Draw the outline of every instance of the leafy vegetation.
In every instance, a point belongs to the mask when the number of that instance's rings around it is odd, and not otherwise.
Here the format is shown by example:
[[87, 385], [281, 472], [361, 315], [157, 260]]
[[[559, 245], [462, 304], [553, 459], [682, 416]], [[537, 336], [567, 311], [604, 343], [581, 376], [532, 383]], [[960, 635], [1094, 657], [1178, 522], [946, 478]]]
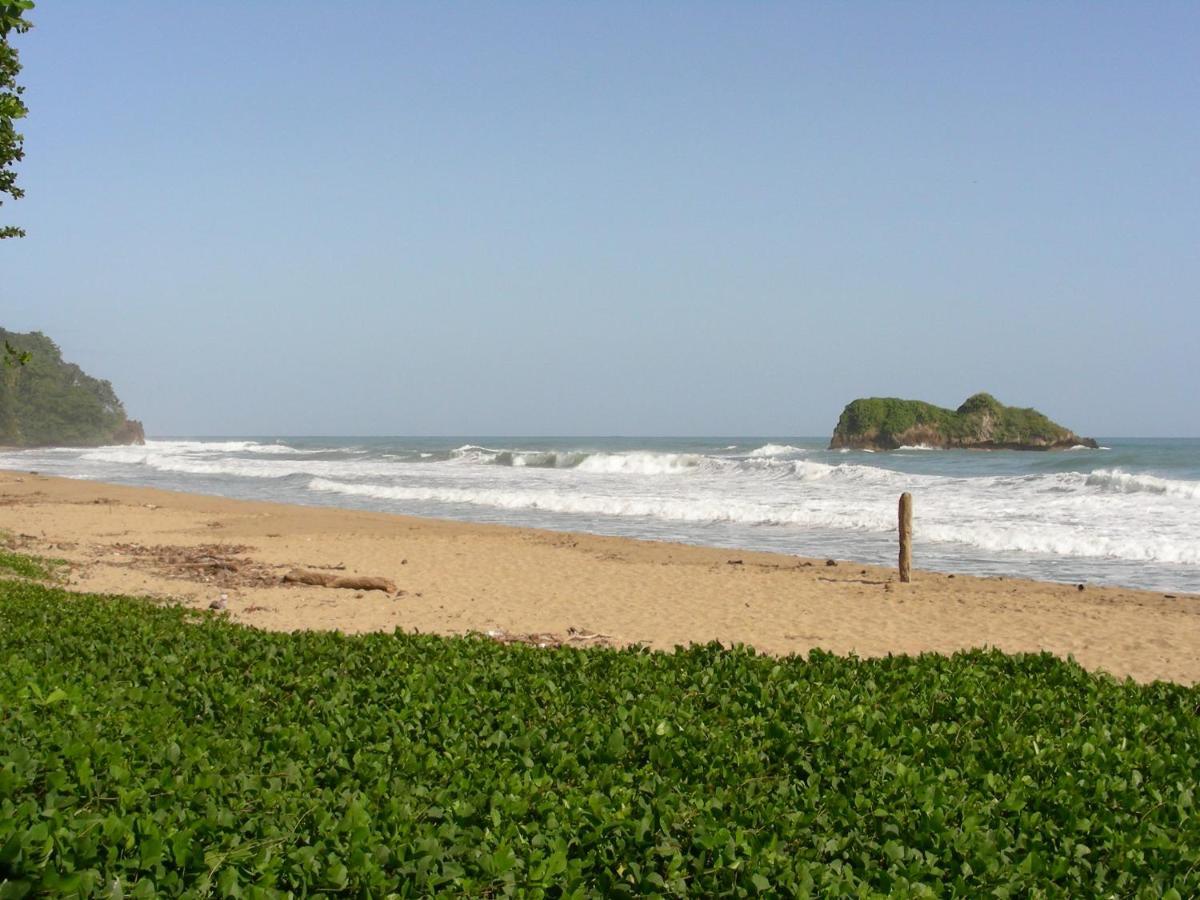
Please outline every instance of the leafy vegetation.
[[997, 652], [859, 661], [821, 653], [781, 660], [710, 645], [664, 654], [632, 650], [547, 650], [430, 636], [261, 633], [201, 614], [125, 598], [77, 596], [27, 583], [0, 584], [0, 897], [51, 894], [280, 896], [335, 892], [353, 896], [681, 894], [735, 896], [764, 894], [1180, 897], [1200, 894], [1200, 827], [1195, 796], [1200, 760], [1200, 688], [1115, 682], [1047, 655], [1006, 656]]
[[64, 361], [56, 344], [40, 332], [14, 333], [0, 328], [0, 336], [5, 348], [4, 366], [0, 366], [0, 444], [20, 446], [58, 445], [71, 446], [130, 442], [141, 439], [141, 425], [129, 420], [110, 383], [87, 375], [76, 365]]
[[969, 398], [955, 411], [924, 402], [894, 398], [859, 398], [846, 406], [839, 419], [831, 444], [834, 448], [846, 446], [891, 449], [907, 444], [923, 443], [933, 446], [953, 447], [987, 446], [1025, 448], [1065, 447], [1080, 444], [1095, 446], [1095, 442], [1078, 436], [1034, 409], [1005, 406], [988, 393], [977, 393]]
[[60, 567], [67, 565], [64, 560], [56, 559], [48, 559], [36, 556], [24, 554], [0, 547], [0, 572], [14, 574], [27, 578], [41, 580], [56, 580], [59, 576]]
[[[16, 184], [16, 174], [12, 167], [23, 158], [23, 136], [16, 130], [15, 123], [29, 112], [22, 99], [23, 88], [15, 82], [21, 68], [17, 50], [9, 44], [10, 35], [26, 32], [31, 25], [24, 16], [35, 5], [29, 0], [0, 0], [0, 196], [6, 194], [13, 199], [19, 199], [24, 193]], [[23, 236], [24, 232], [15, 226], [0, 226], [0, 239]]]

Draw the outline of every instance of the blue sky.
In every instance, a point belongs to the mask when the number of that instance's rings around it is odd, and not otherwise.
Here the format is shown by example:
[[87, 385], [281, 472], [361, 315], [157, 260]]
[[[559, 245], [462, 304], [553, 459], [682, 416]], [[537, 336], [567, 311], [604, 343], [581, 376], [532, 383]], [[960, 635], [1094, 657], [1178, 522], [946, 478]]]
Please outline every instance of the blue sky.
[[29, 106], [22, 201], [3, 205], [0, 220], [26, 226], [28, 238], [0, 243], [0, 325], [48, 332], [85, 369], [108, 379], [153, 434], [827, 434], [847, 400], [863, 395], [911, 396], [953, 406], [977, 389], [1042, 410], [1087, 434], [1200, 435], [1200, 4], [341, 3], [41, 2], [19, 43]]

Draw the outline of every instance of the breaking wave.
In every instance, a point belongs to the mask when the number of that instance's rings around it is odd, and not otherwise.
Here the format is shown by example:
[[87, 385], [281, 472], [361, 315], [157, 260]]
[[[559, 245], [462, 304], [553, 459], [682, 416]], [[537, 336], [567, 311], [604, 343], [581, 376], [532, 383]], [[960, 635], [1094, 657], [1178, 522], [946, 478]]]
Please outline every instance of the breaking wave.
[[551, 468], [566, 469], [577, 468], [581, 471], [597, 473], [613, 473], [654, 475], [678, 473], [697, 467], [709, 458], [699, 454], [686, 454], [632, 451], [623, 453], [613, 453], [578, 451], [500, 449], [471, 445], [465, 445], [452, 451], [452, 459], [463, 462], [526, 468]]
[[851, 558], [887, 559], [893, 555], [896, 499], [902, 490], [914, 493], [917, 542], [923, 558], [959, 571], [1013, 571], [1053, 578], [1057, 572], [1116, 572], [1127, 582], [1200, 590], [1200, 454], [1185, 447], [1164, 451], [1121, 444], [1106, 468], [1092, 468], [1079, 453], [1047, 455], [905, 453], [869, 455], [858, 451], [826, 451], [818, 445], [748, 438], [737, 443], [683, 439], [637, 442], [598, 438], [584, 445], [548, 446], [538, 440], [451, 442], [440, 439], [376, 439], [357, 441], [153, 440], [142, 446], [0, 452], [0, 465], [66, 475], [297, 502], [339, 501], [406, 512], [575, 528], [802, 552], [818, 548]]
[[886, 519], [867, 511], [856, 513], [815, 510], [802, 507], [785, 507], [753, 502], [732, 502], [718, 495], [691, 497], [622, 497], [564, 491], [528, 489], [468, 488], [446, 486], [412, 486], [345, 482], [315, 477], [308, 484], [309, 490], [386, 500], [465, 504], [506, 509], [523, 509], [578, 514], [649, 518], [694, 523], [734, 523], [746, 525], [797, 525], [863, 529], [884, 527]]
[[1192, 565], [1200, 564], [1200, 545], [1165, 535], [1141, 534], [1096, 534], [1061, 523], [1024, 522], [1010, 525], [975, 521], [961, 524], [935, 523], [922, 525], [921, 534], [934, 541], [957, 543], [991, 552], [1015, 552], [1064, 557], [1105, 559]]
[[754, 458], [769, 458], [802, 454], [806, 452], [804, 449], [790, 445], [784, 445], [769, 443], [750, 452], [748, 456]]
[[1097, 469], [1087, 476], [1085, 482], [1088, 486], [1123, 493], [1146, 493], [1175, 496], [1191, 499], [1200, 499], [1200, 482], [1173, 480], [1147, 474], [1130, 474], [1117, 469]]

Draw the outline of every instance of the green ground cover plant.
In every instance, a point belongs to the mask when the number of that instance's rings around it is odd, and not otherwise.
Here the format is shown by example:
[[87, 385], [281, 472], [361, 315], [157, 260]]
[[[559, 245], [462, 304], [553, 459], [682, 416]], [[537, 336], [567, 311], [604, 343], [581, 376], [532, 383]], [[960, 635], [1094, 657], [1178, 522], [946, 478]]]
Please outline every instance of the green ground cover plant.
[[[39, 580], [54, 580], [58, 578], [62, 567], [66, 565], [64, 560], [44, 558], [12, 551], [0, 546], [0, 575], [14, 574], [27, 578]], [[0, 534], [0, 540], [4, 535]]]
[[665, 654], [633, 650], [549, 650], [429, 636], [262, 633], [201, 614], [132, 599], [74, 595], [25, 582], [0, 582], [0, 896], [58, 895], [175, 896], [681, 895], [1181, 897], [1200, 895], [1200, 832], [1194, 795], [1200, 764], [1200, 689], [1115, 681], [1046, 655], [1006, 656], [995, 651], [857, 661], [821, 653], [781, 660], [711, 645]]

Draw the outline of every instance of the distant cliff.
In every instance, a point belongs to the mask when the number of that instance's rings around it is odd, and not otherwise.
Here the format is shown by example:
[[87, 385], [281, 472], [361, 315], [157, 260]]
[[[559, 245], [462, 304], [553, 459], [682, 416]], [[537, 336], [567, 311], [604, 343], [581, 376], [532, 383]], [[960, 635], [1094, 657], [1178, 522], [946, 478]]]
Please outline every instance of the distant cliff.
[[865, 398], [855, 400], [846, 406], [840, 416], [829, 449], [850, 449], [890, 450], [903, 446], [924, 446], [943, 449], [996, 449], [1041, 450], [1066, 449], [1078, 446], [1097, 448], [1094, 439], [1081, 437], [1035, 410], [1004, 406], [988, 393], [978, 393], [969, 398], [955, 411], [923, 402], [890, 398]]
[[89, 376], [76, 365], [63, 360], [59, 348], [47, 337], [39, 332], [15, 333], [0, 328], [0, 351], [4, 352], [0, 366], [0, 445], [22, 447], [45, 446], [95, 446], [109, 444], [144, 444], [142, 423], [127, 418], [124, 408], [109, 382]]

